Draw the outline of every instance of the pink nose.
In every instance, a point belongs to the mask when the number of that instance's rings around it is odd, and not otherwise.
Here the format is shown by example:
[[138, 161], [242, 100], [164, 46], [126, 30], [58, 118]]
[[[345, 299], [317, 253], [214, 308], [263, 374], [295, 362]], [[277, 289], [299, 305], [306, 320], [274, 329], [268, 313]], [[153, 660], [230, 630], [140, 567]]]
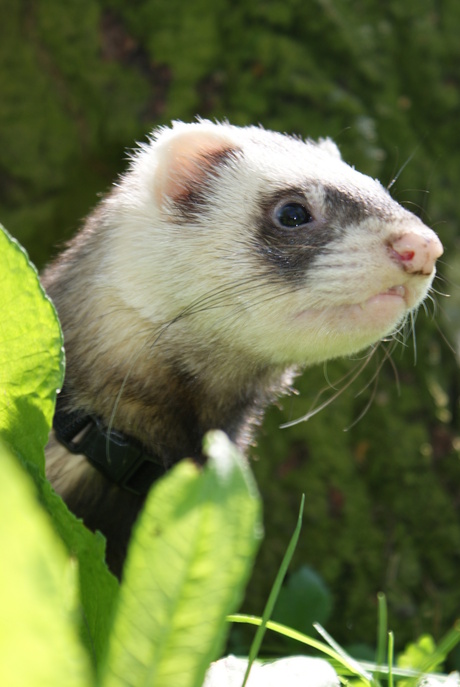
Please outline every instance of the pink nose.
[[419, 273], [425, 275], [431, 274], [434, 268], [436, 260], [442, 255], [443, 251], [442, 245], [435, 233], [429, 230], [423, 233], [411, 232], [404, 234], [390, 245], [392, 257], [400, 263], [405, 271], [411, 273]]

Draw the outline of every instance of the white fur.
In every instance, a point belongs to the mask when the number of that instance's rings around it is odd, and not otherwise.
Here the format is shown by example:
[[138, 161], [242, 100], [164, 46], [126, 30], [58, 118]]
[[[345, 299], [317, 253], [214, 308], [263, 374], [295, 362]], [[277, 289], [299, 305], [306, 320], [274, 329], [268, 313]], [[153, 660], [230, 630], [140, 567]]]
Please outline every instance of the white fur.
[[[219, 343], [258, 361], [281, 363], [310, 363], [360, 350], [393, 331], [426, 294], [434, 275], [428, 277], [406, 274], [388, 254], [388, 240], [407, 231], [423, 232], [429, 237], [433, 235], [416, 217], [396, 204], [378, 182], [356, 171], [342, 161], [335, 145], [329, 139], [319, 143], [305, 142], [255, 127], [241, 128], [201, 121], [193, 124], [174, 123], [173, 127], [160, 129], [136, 154], [116, 193], [106, 201], [107, 220], [111, 227], [111, 241], [107, 243], [107, 253], [100, 267], [100, 279], [117, 292], [121, 300], [149, 323], [159, 327], [208, 295], [227, 288], [220, 307], [203, 307], [197, 317], [189, 317], [183, 323], [189, 347]], [[304, 288], [292, 290], [263, 274], [254, 249], [254, 219], [259, 211], [257, 201], [261, 192], [278, 191], [287, 185], [307, 186], [309, 204], [320, 218], [324, 211], [324, 184], [351, 189], [357, 198], [376, 197], [379, 211], [391, 207], [393, 219], [382, 221], [377, 215], [347, 229], [340, 239], [332, 244], [329, 253], [318, 258], [312, 270], [306, 272]], [[238, 162], [223, 169], [213, 189], [212, 210], [201, 223], [190, 226], [171, 221], [171, 204], [163, 189], [174, 188], [182, 165], [176, 161], [183, 146], [187, 152], [194, 134], [211, 140], [233, 145], [244, 153]], [[390, 298], [367, 302], [374, 297], [399, 284], [406, 287], [406, 300]], [[255, 281], [246, 288], [234, 286], [252, 276]], [[211, 297], [207, 305], [218, 305]], [[259, 285], [253, 288], [260, 273]]]

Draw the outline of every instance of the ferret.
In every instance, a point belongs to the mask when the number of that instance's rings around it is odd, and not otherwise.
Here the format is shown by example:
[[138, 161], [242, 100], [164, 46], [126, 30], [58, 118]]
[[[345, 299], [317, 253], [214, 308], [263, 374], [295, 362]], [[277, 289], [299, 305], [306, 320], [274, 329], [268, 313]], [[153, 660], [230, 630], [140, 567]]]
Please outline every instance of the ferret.
[[47, 476], [71, 509], [93, 530], [100, 530], [107, 537], [107, 557], [112, 570], [120, 575], [132, 526], [151, 484], [173, 464], [186, 456], [202, 463], [202, 438], [209, 429], [222, 429], [243, 452], [247, 451], [266, 408], [280, 396], [290, 392], [293, 379], [302, 367], [363, 350], [396, 331], [428, 294], [442, 246], [435, 233], [390, 197], [388, 191], [377, 181], [346, 165], [332, 139], [313, 142], [251, 126], [244, 128], [201, 120], [159, 128], [132, 154], [128, 171], [117, 181], [61, 255], [43, 273], [43, 283], [58, 311], [63, 329], [67, 362], [64, 388], [58, 398], [53, 430], [47, 450]]

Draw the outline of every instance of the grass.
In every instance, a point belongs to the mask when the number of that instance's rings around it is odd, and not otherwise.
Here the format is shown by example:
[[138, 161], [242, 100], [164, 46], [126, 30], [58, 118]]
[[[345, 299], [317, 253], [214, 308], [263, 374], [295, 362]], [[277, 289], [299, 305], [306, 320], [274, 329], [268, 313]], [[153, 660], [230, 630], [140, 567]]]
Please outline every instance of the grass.
[[460, 618], [436, 646], [430, 636], [422, 636], [395, 659], [394, 650], [395, 643], [393, 632], [388, 630], [388, 612], [385, 594], [379, 593], [377, 597], [378, 606], [376, 658], [374, 662], [358, 660], [354, 658], [330, 636], [328, 632], [317, 622], [313, 626], [323, 641], [314, 638], [270, 619], [272, 613], [300, 535], [305, 498], [303, 494], [296, 526], [280, 566], [267, 601], [262, 617], [237, 614], [226, 617], [229, 622], [250, 624], [258, 627], [249, 651], [248, 663], [242, 687], [246, 687], [252, 666], [258, 657], [264, 636], [267, 630], [299, 642], [330, 662], [343, 684], [350, 682], [367, 687], [382, 687], [382, 681], [389, 687], [393, 687], [397, 680], [400, 687], [415, 687], [423, 677], [433, 679], [441, 685], [449, 676], [437, 671], [442, 667], [448, 655], [460, 641]]

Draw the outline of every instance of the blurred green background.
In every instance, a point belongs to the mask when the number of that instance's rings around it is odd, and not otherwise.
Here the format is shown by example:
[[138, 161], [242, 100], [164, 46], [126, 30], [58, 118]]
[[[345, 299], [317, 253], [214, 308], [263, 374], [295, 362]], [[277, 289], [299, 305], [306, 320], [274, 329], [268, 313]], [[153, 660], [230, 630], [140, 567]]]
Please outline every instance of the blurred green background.
[[[457, 0], [310, 0], [45, 0], [2, 0], [0, 7], [0, 220], [25, 246], [39, 268], [72, 233], [126, 163], [126, 150], [155, 126], [175, 119], [190, 120], [195, 116], [224, 119], [238, 125], [253, 124], [312, 137], [332, 136], [347, 161], [388, 185], [397, 176], [392, 195], [438, 232], [446, 248], [435, 284], [435, 303], [420, 311], [416, 325], [416, 353], [411, 335], [386, 360], [385, 346], [350, 387], [340, 378], [354, 369], [360, 360], [341, 361], [308, 371], [298, 383], [299, 396], [270, 411], [254, 456], [254, 469], [264, 498], [266, 537], [243, 610], [260, 612], [294, 526], [302, 491], [307, 495], [304, 528], [292, 569], [308, 565], [319, 573], [332, 594], [332, 611], [326, 627], [344, 644], [374, 644], [377, 591], [385, 591], [398, 646], [426, 631], [439, 638], [460, 613], [460, 459], [457, 344], [460, 329], [458, 201], [460, 176], [460, 4]], [[278, 429], [283, 420], [299, 417], [311, 407], [320, 389], [330, 387], [321, 400], [335, 393], [331, 387], [344, 388], [340, 397], [313, 419], [288, 430]]]

